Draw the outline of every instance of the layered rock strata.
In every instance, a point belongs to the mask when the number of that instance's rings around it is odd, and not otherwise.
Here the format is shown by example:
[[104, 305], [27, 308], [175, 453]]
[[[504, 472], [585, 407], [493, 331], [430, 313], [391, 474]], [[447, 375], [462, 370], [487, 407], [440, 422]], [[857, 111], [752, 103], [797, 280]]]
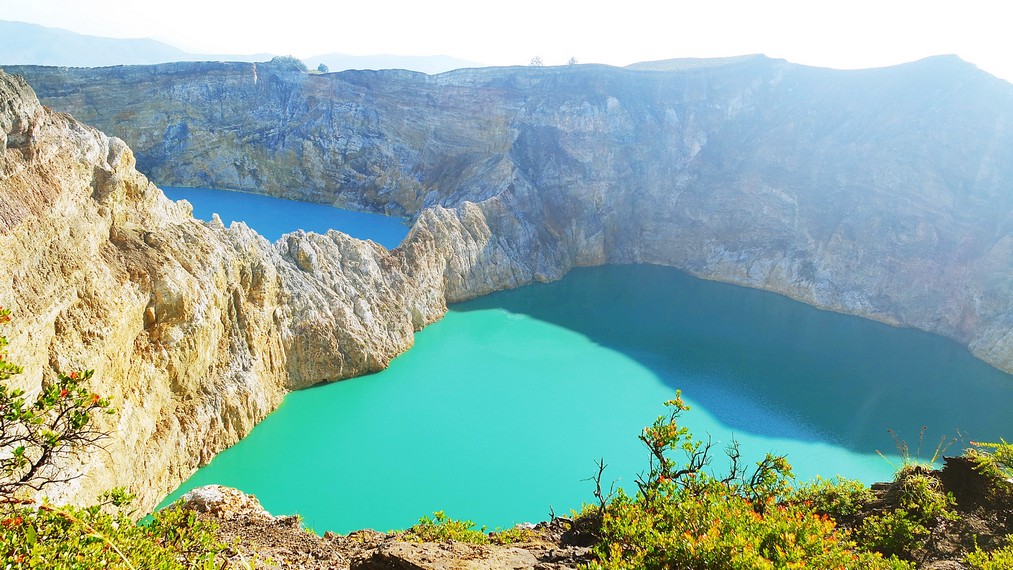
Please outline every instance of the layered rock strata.
[[[164, 183], [242, 189], [420, 218], [423, 228], [441, 227], [468, 243], [465, 257], [449, 257], [447, 298], [456, 300], [536, 280], [556, 279], [574, 265], [643, 262], [671, 265], [701, 276], [775, 291], [816, 306], [943, 334], [967, 345], [979, 358], [1007, 371], [1013, 370], [1013, 278], [1013, 129], [1013, 87], [954, 57], [939, 57], [892, 68], [857, 71], [819, 70], [757, 56], [719, 60], [675, 61], [624, 69], [596, 66], [472, 69], [434, 76], [398, 71], [310, 75], [280, 64], [212, 63], [93, 69], [20, 68], [48, 103], [123, 137], [138, 153], [141, 170]], [[460, 223], [475, 231], [456, 233]]]

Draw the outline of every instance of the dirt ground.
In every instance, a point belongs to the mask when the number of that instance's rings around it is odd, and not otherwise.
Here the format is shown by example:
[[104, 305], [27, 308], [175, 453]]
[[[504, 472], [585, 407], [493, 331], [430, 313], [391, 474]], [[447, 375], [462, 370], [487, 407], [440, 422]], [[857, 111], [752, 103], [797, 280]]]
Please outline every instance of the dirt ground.
[[382, 533], [371, 530], [356, 531], [344, 536], [327, 533], [322, 537], [303, 528], [298, 517], [273, 517], [264, 510], [256, 499], [231, 488], [213, 486], [196, 490], [194, 495], [188, 495], [187, 506], [219, 523], [219, 537], [235, 547], [228, 554], [229, 566], [236, 568], [272, 569], [276, 568], [377, 570], [500, 569], [562, 570], [576, 568], [578, 564], [589, 560], [588, 549], [569, 532], [571, 524], [567, 519], [558, 518], [550, 523], [542, 523], [531, 529], [526, 541], [507, 545], [487, 544], [477, 545], [449, 541], [422, 543], [403, 540], [400, 533]]

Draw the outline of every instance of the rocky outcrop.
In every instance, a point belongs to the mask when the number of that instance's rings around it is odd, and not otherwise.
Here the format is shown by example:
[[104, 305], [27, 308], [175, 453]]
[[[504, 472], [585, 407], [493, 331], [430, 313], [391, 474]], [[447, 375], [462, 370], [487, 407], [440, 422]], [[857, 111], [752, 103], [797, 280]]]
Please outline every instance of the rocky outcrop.
[[498, 544], [494, 541], [484, 544], [463, 543], [449, 540], [438, 542], [421, 542], [409, 539], [401, 532], [382, 533], [370, 530], [359, 530], [342, 537], [327, 531], [322, 538], [304, 529], [298, 516], [273, 516], [264, 509], [255, 497], [227, 487], [212, 485], [192, 490], [182, 497], [179, 508], [191, 510], [217, 524], [219, 537], [225, 544], [236, 544], [238, 561], [254, 562], [254, 566], [312, 569], [391, 570], [441, 570], [451, 568], [461, 570], [569, 570], [591, 561], [589, 547], [574, 544], [571, 520], [558, 518], [535, 525], [526, 525], [526, 539], [512, 544]]
[[139, 495], [140, 508], [149, 508], [220, 450], [234, 443], [279, 404], [286, 390], [378, 370], [411, 345], [414, 331], [441, 316], [445, 310], [442, 273], [448, 253], [435, 242], [458, 243], [427, 231], [396, 252], [334, 232], [322, 236], [296, 233], [273, 245], [240, 223], [229, 228], [194, 220], [188, 204], [171, 202], [135, 168], [133, 155], [124, 142], [41, 106], [23, 79], [0, 73], [0, 128], [5, 144], [0, 155], [0, 300], [14, 310], [15, 324], [8, 330], [11, 358], [27, 370], [14, 380], [31, 394], [58, 371], [95, 369], [93, 391], [112, 396], [117, 414], [99, 419], [111, 434], [104, 452], [90, 453], [66, 469], [85, 475], [69, 485], [47, 489], [55, 501], [89, 502], [105, 489], [123, 485]]

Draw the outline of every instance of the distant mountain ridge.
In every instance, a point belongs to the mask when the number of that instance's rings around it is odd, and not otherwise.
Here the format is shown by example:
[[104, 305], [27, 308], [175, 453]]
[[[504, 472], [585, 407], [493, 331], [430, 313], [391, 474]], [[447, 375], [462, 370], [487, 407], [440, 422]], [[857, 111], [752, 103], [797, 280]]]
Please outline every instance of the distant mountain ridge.
[[768, 60], [767, 56], [760, 54], [745, 55], [713, 58], [678, 58], [637, 62], [627, 65], [625, 69], [640, 71], [679, 71], [724, 66], [729, 64]]
[[[35, 65], [65, 67], [104, 67], [120, 65], [146, 65], [186, 61], [232, 61], [249, 62], [268, 61], [277, 54], [264, 53], [248, 54], [197, 54], [188, 52], [166, 43], [148, 38], [125, 39], [94, 36], [29, 23], [0, 20], [0, 65]], [[337, 53], [329, 53], [310, 57], [304, 60], [311, 69], [323, 64], [331, 71], [354, 69], [404, 69], [432, 74], [468, 67], [480, 67], [479, 63], [443, 55], [429, 56], [406, 56], [387, 54], [360, 56]]]
[[188, 59], [186, 52], [165, 43], [150, 39], [116, 39], [78, 34], [70, 31], [21, 22], [0, 21], [0, 62], [7, 64], [28, 64], [54, 66], [95, 67], [129, 64], [149, 64]]
[[332, 53], [309, 57], [302, 60], [313, 70], [321, 64], [326, 65], [330, 71], [359, 70], [405, 69], [433, 75], [457, 69], [479, 67], [484, 64], [443, 55], [427, 56], [409, 56], [386, 54], [359, 56], [337, 53]]

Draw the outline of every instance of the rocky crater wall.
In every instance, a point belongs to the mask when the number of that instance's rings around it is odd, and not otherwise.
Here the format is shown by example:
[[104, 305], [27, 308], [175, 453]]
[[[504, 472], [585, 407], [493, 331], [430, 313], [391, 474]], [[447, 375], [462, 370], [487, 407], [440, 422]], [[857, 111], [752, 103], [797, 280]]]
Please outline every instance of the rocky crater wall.
[[699, 276], [775, 291], [816, 306], [943, 334], [967, 345], [979, 357], [1002, 370], [1013, 371], [1011, 288], [1013, 209], [1013, 87], [950, 55], [890, 68], [847, 72], [810, 68], [757, 56], [727, 59], [672, 61], [626, 69], [589, 65], [548, 68], [493, 68], [462, 70], [434, 76], [402, 71], [354, 71], [313, 76], [279, 64], [197, 63], [91, 69], [19, 68], [47, 103], [125, 139], [137, 153], [140, 169], [163, 183], [241, 189], [402, 215], [448, 230], [464, 221], [478, 232], [455, 237], [469, 242], [465, 258], [447, 257], [446, 298], [453, 301], [528, 282], [558, 278], [574, 265], [646, 262], [676, 266]]
[[241, 223], [230, 227], [194, 220], [186, 202], [174, 203], [135, 169], [134, 157], [126, 143], [42, 106], [23, 79], [0, 72], [0, 130], [5, 144], [0, 149], [0, 300], [14, 310], [14, 323], [7, 331], [11, 358], [27, 370], [14, 380], [31, 395], [59, 371], [95, 369], [93, 391], [112, 396], [118, 414], [98, 419], [111, 435], [104, 451], [89, 454], [67, 468], [84, 474], [71, 484], [47, 489], [52, 500], [86, 503], [108, 488], [122, 485], [139, 494], [140, 508], [149, 508], [222, 449], [236, 442], [279, 404], [285, 391], [380, 370], [413, 343], [413, 332], [445, 313], [443, 273], [452, 260], [465, 259], [489, 232], [480, 216], [455, 216], [448, 209], [429, 213], [433, 228], [421, 222], [400, 250], [394, 251], [332, 231], [325, 235], [294, 233], [273, 245]]
[[[845, 72], [806, 68], [758, 56], [711, 63], [670, 63], [662, 70], [633, 70], [594, 66], [466, 70], [435, 76], [403, 72], [352, 72], [311, 76], [276, 64], [194, 63], [96, 69], [8, 68], [26, 77], [50, 108], [69, 112], [121, 138], [112, 138], [40, 104], [23, 79], [0, 75], [0, 130], [6, 140], [0, 177], [0, 300], [18, 310], [11, 354], [29, 369], [22, 381], [31, 389], [55, 369], [95, 368], [100, 389], [120, 402], [110, 453], [86, 461], [79, 485], [60, 490], [64, 497], [84, 502], [114, 484], [139, 489], [146, 508], [274, 408], [285, 391], [380, 369], [412, 343], [412, 333], [444, 314], [446, 303], [561, 275], [575, 265], [644, 262], [672, 265], [702, 276], [776, 291], [815, 305], [948, 335], [1000, 369], [1013, 370], [1013, 274], [1013, 136], [1005, 126], [1013, 108], [1013, 87], [954, 58], [938, 58], [889, 69]], [[393, 251], [340, 234], [290, 234], [272, 245], [244, 226], [194, 221], [185, 205], [171, 203], [135, 168], [134, 155], [141, 170], [163, 183], [242, 189], [403, 215], [415, 222], [405, 242]]]

